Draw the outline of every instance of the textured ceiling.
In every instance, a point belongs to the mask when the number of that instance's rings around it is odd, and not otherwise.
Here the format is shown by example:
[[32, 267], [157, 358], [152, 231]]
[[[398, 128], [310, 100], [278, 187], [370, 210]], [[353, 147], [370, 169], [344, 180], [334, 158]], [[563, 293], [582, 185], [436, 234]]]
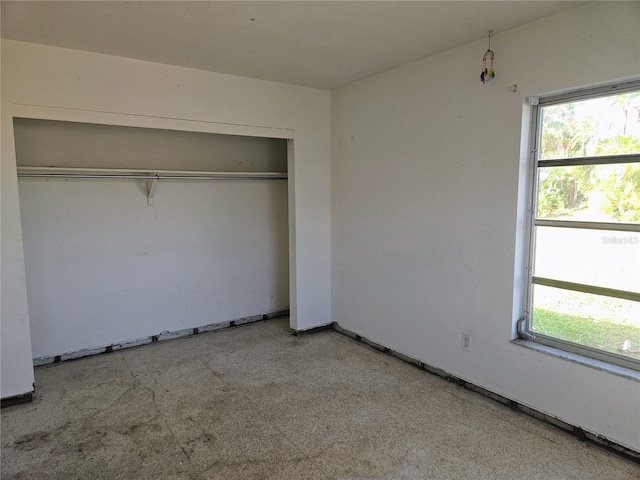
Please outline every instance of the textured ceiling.
[[485, 37], [489, 29], [498, 33], [580, 5], [586, 2], [523, 1], [501, 2], [468, 1], [384, 2], [355, 1], [293, 2], [178, 2], [56, 1], [44, 2], [2, 1], [1, 32], [3, 38], [101, 53], [311, 87], [330, 89]]

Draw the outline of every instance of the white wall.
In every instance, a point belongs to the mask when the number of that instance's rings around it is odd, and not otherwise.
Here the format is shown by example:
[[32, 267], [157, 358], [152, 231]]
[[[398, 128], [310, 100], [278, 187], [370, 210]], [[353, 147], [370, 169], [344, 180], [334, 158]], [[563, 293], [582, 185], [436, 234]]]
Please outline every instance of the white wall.
[[[640, 383], [510, 344], [518, 308], [514, 308], [514, 290], [520, 288], [514, 277], [520, 257], [516, 234], [524, 228], [518, 211], [521, 158], [521, 127], [526, 96], [576, 87], [640, 74], [640, 3], [604, 3], [590, 4], [498, 35], [492, 39], [497, 77], [485, 86], [480, 83], [481, 58], [487, 47], [486, 39], [340, 88], [332, 92], [332, 281], [333, 319], [349, 330], [514, 400], [640, 451]], [[470, 353], [460, 348], [462, 331], [473, 335]], [[517, 94], [509, 89], [517, 83]]]
[[125, 180], [73, 180], [19, 179], [19, 188], [23, 231], [32, 352], [34, 358], [48, 357], [155, 335], [289, 309], [288, 270], [287, 181], [159, 181], [152, 207], [147, 205], [144, 182]]
[[160, 122], [159, 117], [209, 123], [215, 122], [229, 130], [242, 130], [243, 126], [263, 129], [292, 129], [294, 140], [290, 145], [289, 190], [290, 212], [289, 227], [295, 233], [290, 238], [290, 279], [292, 327], [302, 330], [330, 323], [330, 92], [90, 53], [12, 41], [2, 40], [1, 146], [1, 283], [2, 306], [1, 319], [1, 386], [3, 398], [31, 391], [33, 379], [20, 212], [11, 116], [17, 104], [56, 107], [58, 112], [70, 109], [67, 120], [85, 121], [101, 112], [111, 112], [151, 127]]

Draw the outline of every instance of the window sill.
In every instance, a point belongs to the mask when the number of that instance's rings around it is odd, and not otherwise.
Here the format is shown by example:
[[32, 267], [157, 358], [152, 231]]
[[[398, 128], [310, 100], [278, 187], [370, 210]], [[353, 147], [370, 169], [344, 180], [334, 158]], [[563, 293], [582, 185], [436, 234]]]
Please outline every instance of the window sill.
[[511, 340], [514, 344], [549, 355], [583, 365], [631, 380], [640, 381], [640, 372], [632, 369], [610, 364], [605, 362], [580, 355], [531, 341], [521, 339]]

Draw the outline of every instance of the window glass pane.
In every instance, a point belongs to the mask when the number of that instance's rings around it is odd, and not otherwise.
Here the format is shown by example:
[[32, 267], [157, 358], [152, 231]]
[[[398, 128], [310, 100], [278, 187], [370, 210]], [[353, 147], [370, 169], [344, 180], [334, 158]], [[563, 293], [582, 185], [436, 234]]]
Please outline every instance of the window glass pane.
[[640, 223], [640, 162], [632, 163], [600, 165], [585, 165], [538, 168], [538, 188], [537, 217], [543, 219], [635, 223]]
[[536, 227], [536, 246], [534, 262], [534, 276], [636, 292], [640, 292], [640, 233], [603, 230], [595, 230], [549, 227]]
[[537, 285], [533, 285], [533, 294], [532, 332], [538, 333], [637, 359], [640, 359], [640, 302], [637, 302]]
[[541, 108], [542, 126], [540, 141], [540, 159], [579, 158], [577, 157], [640, 153], [640, 90], [615, 95], [547, 106]]

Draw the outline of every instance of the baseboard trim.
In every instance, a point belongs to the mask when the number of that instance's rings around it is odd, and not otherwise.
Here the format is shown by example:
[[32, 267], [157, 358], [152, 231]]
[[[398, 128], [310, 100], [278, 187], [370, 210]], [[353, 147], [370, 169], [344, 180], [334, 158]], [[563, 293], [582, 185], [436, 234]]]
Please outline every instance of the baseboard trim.
[[234, 327], [272, 319], [290, 315], [290, 309], [286, 309], [241, 318], [174, 331], [164, 331], [158, 334], [125, 341], [103, 346], [87, 348], [61, 354], [40, 357], [32, 359], [34, 367], [69, 361], [96, 355], [106, 354], [126, 349], [158, 342], [162, 342], [175, 339], [182, 338], [227, 328]]
[[560, 419], [546, 414], [508, 398], [467, 381], [441, 369], [425, 363], [372, 341], [340, 326], [337, 322], [333, 322], [330, 326], [333, 331], [362, 343], [378, 351], [395, 357], [420, 369], [445, 379], [467, 389], [482, 395], [509, 407], [514, 410], [548, 424], [565, 432], [573, 435], [582, 441], [587, 441], [636, 463], [640, 464], [640, 452], [630, 449], [607, 438], [584, 430], [580, 427], [568, 423]]

